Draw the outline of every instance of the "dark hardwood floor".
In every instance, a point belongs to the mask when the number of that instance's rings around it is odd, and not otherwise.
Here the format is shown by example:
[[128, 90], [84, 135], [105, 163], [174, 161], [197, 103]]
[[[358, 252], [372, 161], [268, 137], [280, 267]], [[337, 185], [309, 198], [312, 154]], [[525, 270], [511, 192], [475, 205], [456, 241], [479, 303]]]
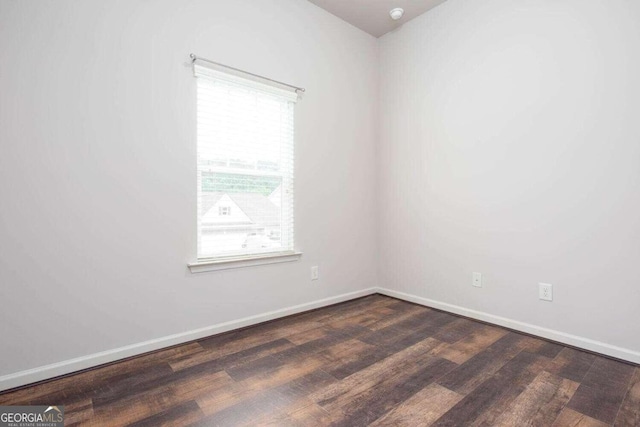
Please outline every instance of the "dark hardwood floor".
[[640, 426], [640, 368], [493, 326], [375, 294], [368, 297], [209, 338], [0, 395], [0, 405], [36, 404], [65, 405], [66, 425], [206, 426], [231, 425], [315, 426], [320, 425], [353, 426], [528, 426]]

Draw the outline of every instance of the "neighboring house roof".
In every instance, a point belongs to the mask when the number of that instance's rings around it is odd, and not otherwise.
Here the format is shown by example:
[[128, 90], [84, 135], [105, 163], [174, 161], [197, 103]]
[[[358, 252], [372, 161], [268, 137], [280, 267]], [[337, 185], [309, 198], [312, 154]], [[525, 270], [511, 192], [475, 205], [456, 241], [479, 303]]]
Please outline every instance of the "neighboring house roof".
[[200, 211], [200, 215], [203, 216], [223, 197], [225, 193], [206, 192], [202, 194], [201, 198]]
[[254, 224], [274, 225], [280, 223], [280, 209], [271, 202], [268, 197], [261, 194], [253, 193], [216, 193], [212, 192], [202, 194], [201, 199], [201, 215], [203, 216], [207, 214], [225, 194], [239, 207], [250, 220]]
[[[253, 225], [253, 222], [231, 198], [227, 194], [223, 194], [213, 205], [213, 206], [200, 217], [202, 226], [209, 227], [227, 227], [237, 225]], [[226, 208], [224, 214], [222, 214], [222, 208]]]
[[276, 206], [281, 206], [282, 196], [282, 185], [278, 185], [278, 187], [272, 191], [272, 192], [268, 197], [269, 200]]
[[253, 223], [274, 224], [278, 224], [280, 221], [280, 209], [271, 202], [266, 196], [255, 193], [240, 193], [236, 194], [229, 194], [229, 196], [251, 220]]

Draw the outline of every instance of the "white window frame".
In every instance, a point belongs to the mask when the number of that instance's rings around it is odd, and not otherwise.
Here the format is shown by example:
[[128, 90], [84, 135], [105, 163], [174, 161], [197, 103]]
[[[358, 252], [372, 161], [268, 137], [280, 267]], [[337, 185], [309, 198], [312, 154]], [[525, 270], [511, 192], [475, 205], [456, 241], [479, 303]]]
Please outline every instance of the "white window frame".
[[[264, 251], [252, 254], [248, 254], [224, 256], [225, 255], [203, 258], [197, 257], [197, 261], [188, 264], [190, 271], [194, 273], [260, 265], [295, 261], [301, 258], [302, 253], [293, 249], [284, 251], [264, 252]], [[194, 61], [194, 72], [196, 76], [205, 74], [211, 76], [220, 77], [230, 81], [247, 80], [247, 77], [237, 70], [231, 69], [235, 72], [230, 73], [226, 70], [221, 70], [219, 64], [211, 63], [204, 68], [200, 61]], [[283, 88], [281, 84], [267, 79], [261, 79], [249, 73], [249, 79], [253, 81], [257, 87], [271, 93], [281, 92]], [[285, 182], [288, 176], [293, 177], [293, 170], [274, 174], [283, 178], [283, 192], [292, 187], [292, 183]], [[208, 171], [214, 172], [234, 173], [228, 168], [219, 168], [212, 166]], [[201, 171], [198, 169], [198, 197], [202, 190]], [[293, 233], [294, 217], [290, 218], [281, 218], [282, 223], [286, 221], [291, 221], [291, 232]], [[256, 171], [255, 175], [264, 176], [269, 175], [267, 171]], [[251, 174], [251, 170], [239, 169], [237, 173]], [[287, 230], [283, 226], [281, 239], [286, 236]], [[198, 228], [198, 240], [201, 232]], [[292, 236], [293, 244], [295, 248], [294, 236]], [[294, 91], [296, 99], [298, 91]], [[211, 64], [217, 65], [212, 68]], [[197, 225], [200, 227], [200, 220]]]

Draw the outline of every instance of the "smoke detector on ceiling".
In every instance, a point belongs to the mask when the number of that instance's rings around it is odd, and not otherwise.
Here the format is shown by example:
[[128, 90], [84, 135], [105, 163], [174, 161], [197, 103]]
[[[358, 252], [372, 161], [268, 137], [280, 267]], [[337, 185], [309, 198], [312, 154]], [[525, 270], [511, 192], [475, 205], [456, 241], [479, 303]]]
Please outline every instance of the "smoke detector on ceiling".
[[403, 16], [404, 12], [405, 11], [401, 8], [394, 8], [389, 12], [390, 16], [393, 20], [398, 20]]

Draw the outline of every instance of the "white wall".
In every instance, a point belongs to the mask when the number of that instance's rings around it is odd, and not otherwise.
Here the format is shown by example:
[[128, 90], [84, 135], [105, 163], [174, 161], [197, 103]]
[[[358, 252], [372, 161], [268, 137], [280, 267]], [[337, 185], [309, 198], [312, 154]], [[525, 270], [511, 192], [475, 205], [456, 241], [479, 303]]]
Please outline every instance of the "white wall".
[[[450, 0], [381, 39], [381, 116], [378, 185], [381, 189], [380, 285], [387, 288], [567, 333], [640, 352], [640, 282], [637, 269], [640, 258], [640, 30], [640, 2], [629, 0]], [[538, 300], [537, 282], [554, 284], [553, 303]], [[483, 272], [486, 286], [480, 290], [471, 286], [471, 272]]]
[[[640, 80], [640, 3], [621, 0], [451, 0], [385, 37], [378, 41], [303, 0], [168, 1], [0, 1], [0, 376], [341, 294], [376, 285], [640, 351], [640, 291], [634, 268], [640, 258]], [[302, 261], [192, 276], [185, 265], [195, 257], [195, 84], [188, 62], [189, 52], [308, 88], [297, 109], [296, 230]], [[555, 284], [553, 304], [537, 300], [538, 281]], [[484, 272], [485, 288], [471, 288], [471, 271]], [[309, 282], [309, 266], [320, 265], [321, 280]]]
[[[183, 0], [124, 1], [82, 0], [30, 1], [0, 0], [0, 342], [0, 375], [12, 373], [370, 287], [376, 286], [375, 255], [375, 122], [377, 87], [377, 40], [305, 1], [297, 0]], [[297, 247], [305, 253], [299, 262], [196, 275], [189, 274], [186, 263], [196, 258], [196, 224], [195, 81], [188, 61], [190, 53], [307, 88], [297, 108], [296, 219]], [[310, 282], [310, 265], [320, 265], [320, 281]]]

